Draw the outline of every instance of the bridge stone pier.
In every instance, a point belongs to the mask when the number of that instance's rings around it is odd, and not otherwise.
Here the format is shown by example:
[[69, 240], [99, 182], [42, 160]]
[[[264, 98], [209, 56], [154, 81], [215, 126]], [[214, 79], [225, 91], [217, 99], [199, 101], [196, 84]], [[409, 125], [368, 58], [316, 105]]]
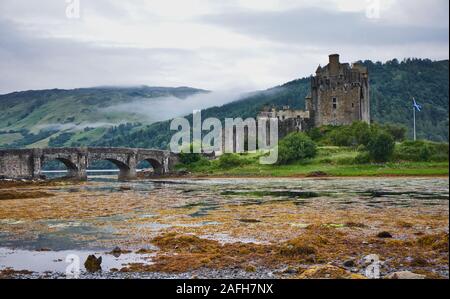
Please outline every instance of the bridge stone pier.
[[178, 156], [168, 151], [145, 149], [117, 148], [89, 148], [65, 148], [23, 149], [10, 149], [0, 150], [0, 177], [13, 178], [39, 178], [42, 174], [41, 170], [45, 162], [53, 160], [57, 160], [63, 163], [67, 168], [68, 176], [75, 179], [82, 180], [87, 179], [87, 169], [93, 161], [106, 160], [115, 164], [119, 169], [119, 180], [130, 180], [136, 178], [136, 167], [142, 161], [147, 161], [152, 165], [155, 175], [163, 175], [168, 174], [172, 171], [174, 166], [178, 161]]

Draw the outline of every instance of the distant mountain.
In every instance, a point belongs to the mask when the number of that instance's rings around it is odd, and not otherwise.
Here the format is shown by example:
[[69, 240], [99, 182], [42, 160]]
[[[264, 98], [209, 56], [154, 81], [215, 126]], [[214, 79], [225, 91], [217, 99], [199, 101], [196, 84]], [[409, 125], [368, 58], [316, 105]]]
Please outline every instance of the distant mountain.
[[88, 142], [98, 139], [107, 131], [108, 127], [122, 123], [140, 123], [147, 124], [161, 119], [156, 115], [145, 118], [126, 107], [135, 101], [149, 101], [169, 97], [184, 99], [195, 94], [208, 92], [203, 90], [186, 87], [173, 88], [141, 86], [137, 87], [101, 87], [66, 90], [57, 89], [16, 92], [0, 96], [0, 147], [47, 146], [51, 138], [65, 138], [69, 140], [68, 136]]
[[[151, 123], [136, 123], [140, 119], [123, 111], [117, 115], [102, 116], [97, 113], [101, 107], [125, 102], [137, 97], [157, 97], [163, 94], [181, 97], [205, 91], [191, 88], [173, 89], [143, 87], [139, 88], [101, 88], [66, 91], [55, 90], [45, 91], [33, 91], [0, 96], [0, 128], [7, 128], [0, 131], [0, 146], [32, 146], [40, 144], [54, 146], [78, 146], [82, 145], [101, 146], [120, 146], [166, 148], [173, 133], [169, 127], [170, 121]], [[375, 122], [401, 124], [408, 128], [411, 136], [412, 118], [412, 96], [425, 108], [417, 114], [418, 138], [448, 142], [449, 118], [449, 62], [418, 59], [408, 59], [401, 62], [395, 59], [385, 63], [366, 61], [361, 62], [369, 69], [371, 85], [371, 110], [372, 118]], [[237, 101], [218, 107], [209, 108], [202, 111], [203, 118], [214, 117], [221, 119], [228, 117], [255, 117], [264, 106], [274, 106], [280, 108], [286, 105], [299, 109], [304, 109], [304, 99], [310, 90], [310, 78], [302, 78], [267, 90], [248, 94]], [[42, 131], [38, 126], [42, 123], [53, 123], [60, 124], [93, 121], [115, 122], [126, 119], [128, 123], [108, 128], [85, 128], [78, 132], [55, 128], [53, 135], [48, 137], [48, 130]], [[8, 132], [7, 130], [21, 130], [21, 128], [32, 131], [35, 135], [30, 135], [23, 132]]]

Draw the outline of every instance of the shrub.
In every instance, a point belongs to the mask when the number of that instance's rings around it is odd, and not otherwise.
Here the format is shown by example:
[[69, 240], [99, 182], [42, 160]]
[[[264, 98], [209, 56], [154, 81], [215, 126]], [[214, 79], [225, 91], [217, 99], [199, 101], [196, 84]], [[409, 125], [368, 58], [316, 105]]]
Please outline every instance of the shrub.
[[354, 159], [354, 164], [366, 164], [370, 163], [370, 157], [368, 152], [360, 152]]
[[328, 139], [331, 144], [337, 146], [351, 146], [353, 143], [354, 139], [351, 133], [350, 127], [344, 126], [343, 127], [337, 128], [328, 134]]
[[183, 149], [185, 148], [182, 149], [180, 154], [179, 155], [180, 162], [185, 165], [190, 165], [195, 163], [201, 160], [202, 159], [202, 155], [198, 153], [193, 153], [193, 146], [192, 142], [189, 146], [189, 148]]
[[179, 154], [179, 156], [180, 162], [185, 165], [190, 165], [199, 161], [202, 157], [201, 158], [201, 154], [193, 153], [185, 153], [183, 152]]
[[242, 165], [245, 164], [245, 161], [239, 157], [240, 156], [234, 154], [226, 153], [219, 157], [218, 163], [219, 167], [223, 169], [227, 169], [237, 167]]
[[317, 149], [316, 144], [312, 141], [310, 137], [303, 133], [291, 133], [279, 142], [278, 155], [278, 164], [288, 164], [292, 162], [311, 158], [315, 157], [317, 153]]
[[369, 142], [372, 131], [370, 125], [365, 122], [354, 122], [350, 127], [350, 132], [349, 132], [352, 137], [352, 144], [348, 144], [351, 145], [362, 145], [366, 146]]
[[414, 162], [423, 161], [448, 161], [449, 148], [448, 144], [442, 143], [436, 143], [424, 141], [406, 141], [395, 147], [394, 157], [396, 160], [405, 161], [416, 161]]
[[315, 128], [308, 131], [308, 135], [315, 141], [330, 145], [339, 146], [352, 146], [367, 145], [370, 140], [370, 136], [381, 128], [375, 125], [370, 126], [364, 122], [355, 122], [351, 125], [335, 126], [326, 126], [319, 128]]
[[391, 135], [383, 131], [374, 133], [371, 137], [367, 147], [368, 153], [370, 158], [376, 162], [387, 162], [392, 156], [395, 147], [395, 143], [394, 139]]

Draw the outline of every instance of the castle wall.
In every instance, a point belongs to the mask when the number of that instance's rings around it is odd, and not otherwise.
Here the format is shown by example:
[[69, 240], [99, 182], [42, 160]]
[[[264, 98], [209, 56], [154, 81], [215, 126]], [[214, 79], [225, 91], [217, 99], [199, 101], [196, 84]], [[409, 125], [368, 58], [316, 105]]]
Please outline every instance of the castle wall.
[[362, 105], [360, 99], [360, 87], [341, 86], [343, 87], [325, 89], [317, 94], [317, 112], [315, 115], [315, 126], [330, 125], [347, 125], [352, 123], [356, 120], [361, 120], [361, 111]]
[[330, 55], [330, 63], [323, 68], [319, 67], [315, 76], [311, 81], [311, 98], [307, 104], [311, 115], [312, 121], [316, 127], [327, 125], [348, 125], [356, 121], [364, 121], [370, 124], [370, 106], [369, 83], [367, 70], [362, 64], [355, 64], [351, 67], [346, 63], [343, 64], [339, 63], [339, 54]]

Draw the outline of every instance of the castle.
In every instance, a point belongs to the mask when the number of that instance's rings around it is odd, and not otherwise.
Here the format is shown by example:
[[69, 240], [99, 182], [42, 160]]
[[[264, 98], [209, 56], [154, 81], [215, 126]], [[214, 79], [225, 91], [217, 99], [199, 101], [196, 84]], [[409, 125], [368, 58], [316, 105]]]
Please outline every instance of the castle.
[[[287, 106], [279, 110], [274, 108], [268, 109], [264, 109], [258, 114], [256, 124], [262, 119], [274, 118], [278, 120], [278, 139], [281, 139], [290, 133], [305, 131], [309, 129], [326, 125], [349, 125], [356, 121], [363, 121], [370, 124], [370, 95], [369, 76], [367, 68], [360, 63], [340, 63], [338, 54], [333, 54], [329, 56], [329, 63], [323, 67], [319, 66], [316, 71], [316, 75], [311, 77], [311, 92], [305, 99], [305, 110], [294, 110]], [[249, 137], [249, 130], [246, 124], [235, 125], [237, 126], [231, 131], [233, 152], [240, 145], [245, 145], [246, 136]], [[224, 152], [225, 146], [225, 129], [222, 132], [222, 152]], [[238, 127], [243, 130], [245, 136], [237, 136], [236, 131]], [[257, 132], [253, 132], [252, 134], [257, 136]]]
[[323, 67], [319, 66], [316, 71], [316, 75], [311, 78], [311, 93], [305, 99], [306, 111], [300, 110], [293, 110], [286, 106], [281, 110], [274, 109], [263, 111], [257, 117], [271, 117], [278, 118], [279, 122], [279, 137], [281, 138], [294, 131], [303, 131], [315, 127], [319, 127], [325, 125], [347, 125], [357, 121], [362, 121], [370, 123], [370, 113], [369, 76], [367, 68], [360, 63], [340, 63], [338, 54], [329, 55], [329, 63]]

